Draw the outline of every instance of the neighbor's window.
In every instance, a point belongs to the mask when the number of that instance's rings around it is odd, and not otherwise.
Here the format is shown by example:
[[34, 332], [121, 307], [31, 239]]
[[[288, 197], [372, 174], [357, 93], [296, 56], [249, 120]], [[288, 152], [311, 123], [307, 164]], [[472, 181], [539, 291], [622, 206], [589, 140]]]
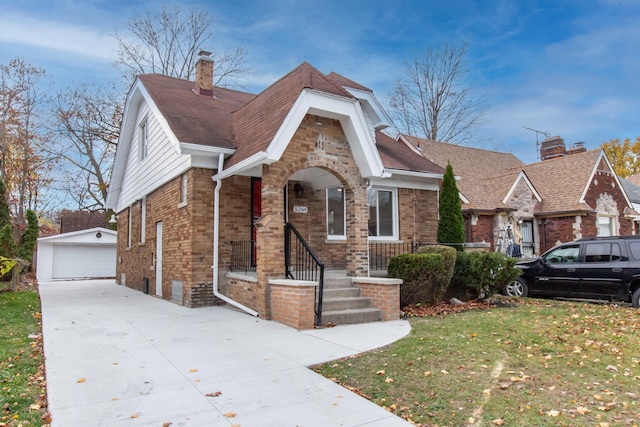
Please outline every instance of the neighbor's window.
[[372, 188], [367, 191], [367, 196], [369, 211], [369, 218], [368, 222], [369, 238], [374, 239], [382, 239], [397, 238], [397, 205], [396, 201], [397, 197], [395, 190], [389, 189], [380, 189]]
[[606, 237], [615, 235], [614, 229], [615, 223], [615, 216], [599, 215], [597, 218], [597, 237]]
[[139, 145], [140, 155], [140, 160], [144, 160], [147, 156], [148, 152], [147, 128], [148, 128], [147, 124], [147, 120], [148, 119], [144, 118], [139, 125], [138, 134]]
[[181, 206], [186, 205], [187, 201], [187, 173], [184, 173], [181, 177], [180, 198], [180, 204]]
[[328, 239], [346, 239], [345, 208], [344, 187], [334, 187], [332, 188], [327, 188], [326, 193], [327, 230], [327, 235]]

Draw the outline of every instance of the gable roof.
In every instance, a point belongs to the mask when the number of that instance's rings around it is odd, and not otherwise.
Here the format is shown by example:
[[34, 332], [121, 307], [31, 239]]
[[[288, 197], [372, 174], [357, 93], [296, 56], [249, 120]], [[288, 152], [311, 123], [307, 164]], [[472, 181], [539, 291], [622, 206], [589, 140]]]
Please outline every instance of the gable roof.
[[540, 214], [547, 214], [563, 212], [591, 212], [595, 207], [589, 206], [584, 200], [584, 196], [598, 167], [603, 160], [607, 162], [603, 151], [597, 149], [547, 160], [527, 165], [522, 168], [531, 179], [542, 198], [542, 202], [536, 208], [536, 212]]
[[377, 147], [385, 169], [394, 169], [406, 171], [425, 172], [436, 174], [444, 174], [444, 168], [437, 164], [414, 152], [405, 144], [390, 137], [383, 133], [378, 131], [376, 134]]
[[398, 137], [403, 140], [429, 160], [442, 167], [451, 162], [454, 173], [458, 177], [457, 186], [460, 192], [469, 203], [464, 203], [463, 208], [477, 210], [492, 210], [508, 208], [502, 201], [520, 172], [514, 169], [522, 166], [525, 164], [512, 154], [434, 141], [403, 134]]
[[250, 94], [218, 87], [214, 87], [212, 96], [202, 96], [195, 93], [193, 82], [157, 74], [149, 74], [138, 77], [155, 104], [161, 111], [179, 142], [183, 142], [211, 147], [236, 148], [232, 117], [232, 112], [238, 109], [252, 100], [256, 96]]
[[[121, 208], [122, 186], [138, 117], [139, 106], [144, 101], [173, 147], [176, 155], [190, 155], [187, 165], [196, 165], [218, 170], [213, 179], [222, 179], [235, 174], [257, 173], [261, 165], [278, 161], [307, 114], [329, 118], [339, 121], [356, 163], [363, 177], [385, 179], [394, 174], [406, 176], [400, 182], [415, 181], [419, 178], [441, 179], [441, 168], [419, 156], [407, 156], [410, 152], [401, 144], [395, 144], [384, 138], [379, 149], [376, 144], [376, 132], [387, 127], [390, 120], [381, 105], [369, 89], [333, 72], [326, 76], [308, 63], [304, 62], [257, 95], [216, 87], [212, 91], [212, 96], [197, 94], [193, 82], [155, 74], [138, 76], [127, 97], [122, 126], [106, 205], [111, 208]], [[164, 181], [154, 181], [155, 188], [159, 187]], [[144, 192], [154, 189], [147, 185]], [[129, 192], [127, 198], [134, 197], [133, 192]], [[409, 178], [408, 172], [416, 172]]]
[[347, 91], [327, 80], [323, 74], [306, 62], [302, 64], [274, 83], [233, 114], [237, 150], [227, 163], [227, 167], [237, 164], [254, 154], [266, 150], [295, 103], [303, 89], [310, 89], [344, 98], [355, 99]]

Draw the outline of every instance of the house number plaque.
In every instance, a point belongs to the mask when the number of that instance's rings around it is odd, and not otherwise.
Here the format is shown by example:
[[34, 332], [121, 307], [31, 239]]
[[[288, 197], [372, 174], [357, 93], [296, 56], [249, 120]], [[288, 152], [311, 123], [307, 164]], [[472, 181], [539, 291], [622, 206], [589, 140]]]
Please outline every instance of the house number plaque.
[[293, 208], [293, 212], [296, 213], [300, 213], [304, 214], [308, 213], [308, 208], [305, 206], [294, 206]]

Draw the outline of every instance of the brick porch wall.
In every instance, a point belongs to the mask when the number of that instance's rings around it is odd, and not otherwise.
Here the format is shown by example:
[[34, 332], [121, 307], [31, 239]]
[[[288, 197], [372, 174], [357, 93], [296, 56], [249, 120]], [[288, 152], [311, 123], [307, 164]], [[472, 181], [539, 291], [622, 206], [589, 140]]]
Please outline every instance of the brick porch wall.
[[383, 321], [396, 320], [400, 318], [400, 287], [402, 283], [402, 279], [382, 278], [359, 278], [353, 278], [353, 283], [356, 288], [360, 289], [361, 296], [370, 298], [373, 306], [380, 309]]

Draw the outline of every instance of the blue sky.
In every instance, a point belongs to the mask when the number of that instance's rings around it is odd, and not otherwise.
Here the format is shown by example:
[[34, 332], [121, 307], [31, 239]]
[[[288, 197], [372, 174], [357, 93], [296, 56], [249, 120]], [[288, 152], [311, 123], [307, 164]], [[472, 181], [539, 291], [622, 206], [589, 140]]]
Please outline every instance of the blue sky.
[[[411, 58], [426, 47], [452, 40], [468, 42], [470, 66], [469, 82], [478, 92], [486, 95], [491, 107], [484, 126], [477, 132], [482, 147], [512, 152], [526, 162], [536, 161], [536, 134], [523, 126], [562, 136], [568, 145], [583, 140], [589, 149], [613, 138], [636, 138], [640, 129], [640, 0], [466, 1], [459, 0], [337, 1], [269, 0], [165, 2], [170, 5], [193, 6], [208, 10], [215, 19], [213, 30], [215, 47], [231, 49], [238, 46], [246, 47], [250, 66], [256, 71], [246, 86], [249, 92], [258, 92], [305, 60], [324, 73], [335, 71], [372, 89], [383, 104], [402, 70], [404, 60]], [[115, 51], [111, 34], [116, 28], [124, 29], [128, 19], [158, 9], [160, 2], [129, 0], [25, 0], [3, 5], [0, 17], [0, 64], [16, 56], [44, 68], [58, 87], [74, 82], [105, 81], [119, 76], [111, 66]]]

